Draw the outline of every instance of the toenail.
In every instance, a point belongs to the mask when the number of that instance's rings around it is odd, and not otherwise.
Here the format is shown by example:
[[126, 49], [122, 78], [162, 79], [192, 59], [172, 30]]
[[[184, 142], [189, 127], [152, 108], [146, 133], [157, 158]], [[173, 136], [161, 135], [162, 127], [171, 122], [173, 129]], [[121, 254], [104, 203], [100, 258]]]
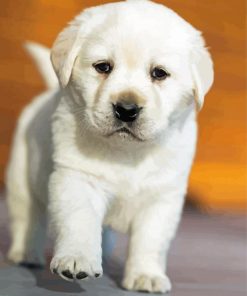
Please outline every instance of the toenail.
[[62, 275], [70, 279], [73, 279], [73, 276], [69, 270], [66, 270], [62, 272]]
[[80, 280], [85, 278], [88, 277], [88, 274], [84, 272], [79, 272], [78, 274], [77, 272], [76, 278]]

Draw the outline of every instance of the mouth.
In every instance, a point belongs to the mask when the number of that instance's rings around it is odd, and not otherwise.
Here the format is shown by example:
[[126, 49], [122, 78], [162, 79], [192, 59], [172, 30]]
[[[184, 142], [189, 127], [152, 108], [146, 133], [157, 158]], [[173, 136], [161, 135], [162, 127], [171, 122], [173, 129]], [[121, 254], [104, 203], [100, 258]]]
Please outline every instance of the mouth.
[[121, 137], [126, 138], [124, 137], [129, 136], [136, 140], [140, 141], [144, 141], [142, 139], [137, 136], [131, 131], [125, 127], [121, 127], [123, 128], [118, 129], [111, 133], [107, 135], [109, 137], [115, 134], [119, 134]]

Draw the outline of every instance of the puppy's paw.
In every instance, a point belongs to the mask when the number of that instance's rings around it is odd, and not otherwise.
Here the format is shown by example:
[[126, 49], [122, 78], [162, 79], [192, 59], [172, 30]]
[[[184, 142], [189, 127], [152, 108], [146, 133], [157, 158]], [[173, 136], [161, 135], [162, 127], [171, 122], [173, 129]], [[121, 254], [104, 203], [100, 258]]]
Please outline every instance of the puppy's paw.
[[126, 275], [124, 279], [122, 284], [125, 289], [130, 290], [146, 292], [155, 293], [165, 293], [170, 291], [171, 289], [171, 283], [169, 279], [166, 275], [157, 275], [159, 276], [146, 274], [142, 273], [144, 274], [132, 274]]
[[81, 256], [76, 257], [70, 256], [55, 256], [52, 260], [50, 266], [52, 273], [57, 274], [67, 281], [80, 280], [86, 279], [90, 277], [95, 278], [102, 276], [103, 270], [102, 272], [101, 262], [98, 261], [100, 260], [90, 260], [85, 257]]

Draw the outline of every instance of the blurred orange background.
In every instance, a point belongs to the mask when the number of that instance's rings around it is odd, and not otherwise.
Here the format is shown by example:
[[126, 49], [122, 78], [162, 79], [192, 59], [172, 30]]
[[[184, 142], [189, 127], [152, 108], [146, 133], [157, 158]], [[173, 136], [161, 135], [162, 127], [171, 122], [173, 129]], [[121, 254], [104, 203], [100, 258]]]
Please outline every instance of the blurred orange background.
[[[199, 139], [196, 159], [190, 179], [189, 198], [202, 208], [216, 211], [229, 210], [234, 211], [246, 209], [246, 183], [247, 179], [246, 168], [246, 102], [245, 97], [246, 75], [246, 50], [245, 45], [246, 23], [246, 2], [242, 0], [204, 0], [164, 0], [158, 2], [162, 3], [173, 9], [198, 29], [202, 31], [214, 60], [215, 68], [215, 82], [212, 89], [206, 98], [205, 105], [199, 116]], [[0, 186], [4, 187], [4, 173], [10, 150], [10, 144], [18, 115], [23, 107], [36, 95], [45, 89], [39, 74], [24, 50], [22, 45], [27, 40], [39, 42], [50, 47], [59, 32], [66, 24], [70, 20], [84, 8], [90, 6], [97, 5], [110, 1], [84, 0], [32, 0], [26, 1], [6, 0], [1, 2], [0, 17]]]

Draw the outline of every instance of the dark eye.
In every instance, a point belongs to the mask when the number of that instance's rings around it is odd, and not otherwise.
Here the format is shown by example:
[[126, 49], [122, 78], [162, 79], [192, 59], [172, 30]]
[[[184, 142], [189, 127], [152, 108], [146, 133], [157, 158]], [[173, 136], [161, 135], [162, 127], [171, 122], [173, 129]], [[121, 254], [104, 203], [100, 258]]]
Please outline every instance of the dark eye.
[[102, 61], [104, 62], [98, 62], [93, 64], [93, 66], [97, 72], [102, 73], [109, 74], [112, 70], [113, 66], [112, 68], [112, 65], [108, 62]]
[[157, 80], [163, 80], [167, 78], [167, 77], [171, 75], [167, 72], [167, 71], [160, 67], [155, 67], [151, 72], [151, 77]]

